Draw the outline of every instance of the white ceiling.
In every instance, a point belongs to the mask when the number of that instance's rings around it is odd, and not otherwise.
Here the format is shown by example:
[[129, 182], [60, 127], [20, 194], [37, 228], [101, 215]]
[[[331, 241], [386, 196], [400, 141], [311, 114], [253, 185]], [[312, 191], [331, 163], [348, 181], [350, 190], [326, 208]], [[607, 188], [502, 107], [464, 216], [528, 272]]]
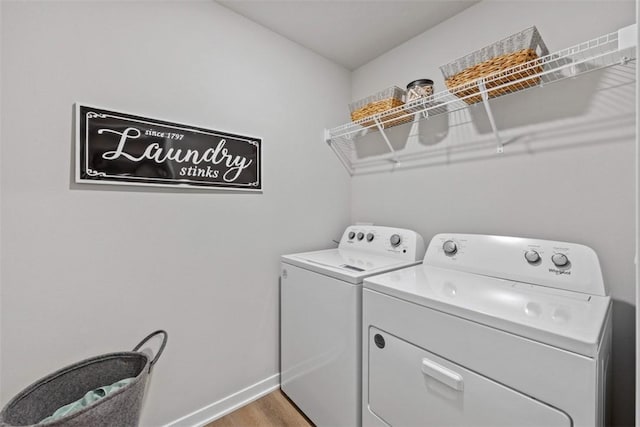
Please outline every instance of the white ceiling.
[[389, 0], [361, 0], [357, 1], [339, 0], [215, 0], [220, 4], [281, 35], [351, 70], [355, 69], [384, 53], [471, 6], [479, 0], [423, 0], [419, 1]]

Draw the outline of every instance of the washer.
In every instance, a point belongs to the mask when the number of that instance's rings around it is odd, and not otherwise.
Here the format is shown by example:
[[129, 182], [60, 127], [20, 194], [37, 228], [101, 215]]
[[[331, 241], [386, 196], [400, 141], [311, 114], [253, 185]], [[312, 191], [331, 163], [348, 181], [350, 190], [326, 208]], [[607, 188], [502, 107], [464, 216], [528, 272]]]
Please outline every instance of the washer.
[[455, 234], [439, 234], [432, 239], [421, 265], [369, 278], [363, 284], [363, 426], [409, 426], [426, 425], [449, 426], [584, 426], [605, 425], [607, 382], [611, 349], [611, 301], [606, 292], [597, 255], [587, 246], [553, 241], [509, 237]]
[[404, 229], [376, 226], [350, 226], [345, 230], [337, 248], [282, 256], [281, 273], [281, 389], [306, 415], [316, 426], [361, 426], [362, 282], [365, 277], [419, 264], [425, 252], [424, 240], [416, 232]]

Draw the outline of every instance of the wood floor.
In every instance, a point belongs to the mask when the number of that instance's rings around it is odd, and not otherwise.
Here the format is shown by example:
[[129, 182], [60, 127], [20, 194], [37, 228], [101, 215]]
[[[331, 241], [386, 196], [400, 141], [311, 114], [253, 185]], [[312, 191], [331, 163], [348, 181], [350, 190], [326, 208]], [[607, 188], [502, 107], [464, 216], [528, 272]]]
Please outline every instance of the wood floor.
[[204, 427], [252, 427], [256, 426], [265, 427], [313, 427], [313, 425], [295, 406], [279, 389], [209, 424]]

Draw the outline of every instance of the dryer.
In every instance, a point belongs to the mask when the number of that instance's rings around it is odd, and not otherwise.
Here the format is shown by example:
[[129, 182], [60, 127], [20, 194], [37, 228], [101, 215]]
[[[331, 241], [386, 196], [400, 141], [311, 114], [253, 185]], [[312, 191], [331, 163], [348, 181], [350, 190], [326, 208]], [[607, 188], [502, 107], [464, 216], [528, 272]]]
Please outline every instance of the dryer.
[[359, 426], [361, 422], [361, 404], [362, 282], [365, 277], [419, 264], [424, 256], [425, 246], [422, 237], [414, 231], [388, 227], [355, 225], [345, 230], [337, 248], [282, 256], [281, 271], [281, 389], [305, 414], [316, 426]]
[[439, 234], [432, 239], [422, 265], [365, 279], [363, 294], [363, 426], [407, 426], [428, 425], [451, 426], [584, 426], [605, 425], [607, 382], [611, 349], [611, 301], [606, 292], [597, 255], [588, 247], [571, 243], [512, 237], [454, 234]]

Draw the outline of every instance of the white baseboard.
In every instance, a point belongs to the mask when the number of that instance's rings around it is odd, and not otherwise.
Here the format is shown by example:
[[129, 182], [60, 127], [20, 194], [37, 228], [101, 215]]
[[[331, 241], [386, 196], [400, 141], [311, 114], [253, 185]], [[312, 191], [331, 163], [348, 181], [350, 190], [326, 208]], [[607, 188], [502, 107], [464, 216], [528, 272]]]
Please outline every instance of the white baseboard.
[[165, 427], [201, 427], [267, 394], [279, 388], [280, 384], [280, 374], [278, 373], [245, 388], [213, 403], [195, 411], [167, 424]]

